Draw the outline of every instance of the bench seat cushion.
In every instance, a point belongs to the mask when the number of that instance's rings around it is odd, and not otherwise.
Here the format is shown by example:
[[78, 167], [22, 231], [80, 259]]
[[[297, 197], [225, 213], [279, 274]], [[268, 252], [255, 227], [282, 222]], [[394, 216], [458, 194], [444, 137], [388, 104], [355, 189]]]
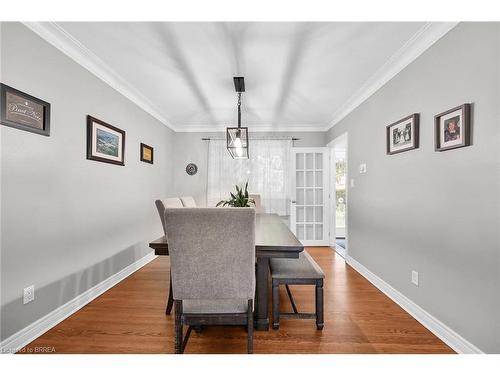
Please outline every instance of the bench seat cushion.
[[324, 279], [324, 273], [318, 264], [314, 260], [306, 250], [299, 253], [299, 259], [287, 259], [275, 258], [270, 260], [271, 274], [273, 279]]

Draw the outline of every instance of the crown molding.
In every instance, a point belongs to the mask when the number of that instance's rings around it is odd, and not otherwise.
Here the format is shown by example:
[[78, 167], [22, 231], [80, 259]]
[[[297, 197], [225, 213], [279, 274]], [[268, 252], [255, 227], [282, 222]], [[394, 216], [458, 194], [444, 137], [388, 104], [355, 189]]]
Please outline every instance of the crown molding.
[[383, 86], [436, 42], [458, 24], [458, 22], [428, 22], [423, 26], [393, 55], [389, 59], [384, 65], [361, 86], [350, 99], [335, 112], [327, 128], [322, 129], [326, 131], [338, 123]]
[[131, 85], [122, 77], [118, 74], [96, 55], [61, 27], [54, 22], [22, 22], [25, 26], [58, 49], [66, 55], [134, 103], [173, 131], [177, 130], [161, 111], [157, 108], [141, 93]]
[[[174, 126], [170, 120], [145, 96], [136, 89], [125, 79], [118, 74], [96, 55], [54, 22], [23, 22], [24, 25], [117, 91], [130, 100], [170, 129], [176, 132], [212, 132], [225, 131], [225, 127], [209, 125], [184, 126], [180, 125]], [[438, 40], [456, 26], [459, 22], [428, 22], [420, 29], [373, 75], [356, 92], [346, 103], [335, 112], [327, 126], [315, 124], [291, 125], [251, 125], [252, 132], [268, 132], [305, 131], [318, 132], [327, 131], [339, 122], [413, 61]]]
[[[245, 124], [245, 128], [247, 126], [252, 133], [259, 132], [290, 132], [294, 131], [299, 132], [325, 132], [325, 128], [324, 125], [312, 124], [308, 125], [306, 124], [294, 125], [296, 124], [291, 125], [281, 124], [276, 126], [270, 125], [249, 124]], [[226, 126], [215, 126], [206, 124], [208, 125], [177, 125], [176, 132], [183, 133], [194, 133], [217, 132], [226, 132]]]

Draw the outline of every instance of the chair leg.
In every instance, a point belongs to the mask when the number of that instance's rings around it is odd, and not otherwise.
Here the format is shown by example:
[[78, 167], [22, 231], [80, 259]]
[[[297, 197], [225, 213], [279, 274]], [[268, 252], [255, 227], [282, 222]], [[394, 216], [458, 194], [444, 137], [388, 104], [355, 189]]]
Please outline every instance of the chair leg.
[[247, 321], [247, 350], [248, 354], [253, 354], [253, 300], [248, 300]]
[[274, 280], [273, 279], [272, 286], [272, 308], [273, 324], [272, 322], [273, 329], [279, 329], [280, 321], [280, 316], [279, 289], [279, 283]]
[[315, 292], [316, 315], [316, 325], [318, 330], [322, 330], [324, 326], [324, 308], [323, 285], [323, 280], [319, 280], [316, 285]]
[[175, 305], [175, 354], [182, 354], [183, 352], [183, 338], [182, 311], [183, 307], [182, 306], [182, 300], [176, 300], [174, 301]]
[[166, 309], [165, 314], [170, 316], [173, 305], [173, 300], [172, 283], [172, 279], [170, 274], [169, 292], [168, 296]]

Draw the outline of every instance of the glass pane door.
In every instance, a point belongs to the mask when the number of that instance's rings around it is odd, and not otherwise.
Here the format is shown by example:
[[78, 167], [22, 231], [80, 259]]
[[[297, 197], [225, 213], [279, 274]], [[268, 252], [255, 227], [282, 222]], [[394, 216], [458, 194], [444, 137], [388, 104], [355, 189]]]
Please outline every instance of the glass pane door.
[[305, 245], [328, 245], [327, 221], [325, 181], [328, 181], [326, 174], [328, 170], [327, 166], [326, 148], [294, 148], [294, 169], [292, 175], [294, 180], [292, 184], [295, 197], [292, 201], [291, 213], [291, 228], [299, 240]]

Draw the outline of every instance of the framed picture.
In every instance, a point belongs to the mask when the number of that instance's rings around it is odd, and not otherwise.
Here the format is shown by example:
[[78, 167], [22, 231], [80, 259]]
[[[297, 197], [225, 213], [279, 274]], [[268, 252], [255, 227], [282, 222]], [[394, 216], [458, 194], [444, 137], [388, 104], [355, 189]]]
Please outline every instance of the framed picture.
[[386, 153], [390, 155], [418, 148], [419, 146], [419, 113], [415, 113], [385, 127], [386, 129]]
[[13, 88], [4, 84], [0, 84], [0, 123], [7, 126], [46, 136], [50, 136], [50, 103], [49, 103]]
[[435, 116], [435, 151], [443, 151], [468, 146], [470, 145], [471, 134], [470, 115], [470, 104], [466, 103], [439, 114]]
[[125, 140], [125, 131], [122, 130], [88, 115], [87, 118], [87, 159], [108, 163], [120, 165], [124, 166]]
[[141, 143], [140, 146], [140, 160], [148, 163], [153, 164], [154, 151], [153, 147], [147, 145], [143, 143]]

